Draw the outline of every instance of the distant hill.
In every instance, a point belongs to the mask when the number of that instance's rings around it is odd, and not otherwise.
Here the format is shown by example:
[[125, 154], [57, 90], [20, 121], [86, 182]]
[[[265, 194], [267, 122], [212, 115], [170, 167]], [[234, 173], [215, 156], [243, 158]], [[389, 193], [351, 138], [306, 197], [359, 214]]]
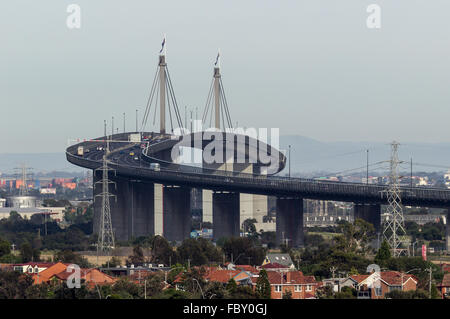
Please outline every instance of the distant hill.
[[[371, 164], [390, 159], [390, 143], [372, 142], [324, 142], [303, 136], [296, 135], [280, 136], [280, 149], [286, 151], [287, 156], [288, 145], [291, 145], [292, 162], [291, 169], [292, 174], [296, 173], [309, 174], [325, 172], [332, 173], [344, 171], [359, 167], [366, 167], [366, 149], [369, 149], [369, 160]], [[410, 169], [409, 160], [413, 157], [413, 172], [422, 171], [447, 171], [450, 167], [450, 143], [412, 143], [404, 142], [399, 147], [399, 158], [409, 163], [402, 164], [402, 169], [408, 173]], [[64, 172], [82, 172], [84, 169], [71, 164], [66, 160], [64, 151], [59, 153], [42, 153], [0, 154], [0, 172], [7, 173], [13, 173], [15, 167], [20, 167], [21, 163], [33, 168], [34, 173], [40, 172], [45, 173], [57, 171]], [[388, 163], [377, 165], [387, 171]], [[432, 164], [437, 166], [422, 166], [418, 164]], [[288, 173], [287, 166], [283, 173]], [[365, 172], [365, 168], [359, 170]]]
[[[322, 172], [338, 172], [360, 167], [366, 167], [366, 150], [369, 149], [369, 163], [374, 163], [382, 161], [389, 160], [391, 148], [389, 142], [384, 143], [378, 142], [323, 142], [302, 136], [291, 136], [280, 136], [280, 149], [285, 150], [287, 155], [288, 145], [291, 145], [291, 153], [292, 159], [291, 168], [291, 172], [303, 173]], [[399, 159], [406, 162], [401, 165], [402, 171], [406, 172], [410, 172], [410, 163], [411, 157], [413, 162], [413, 172], [422, 171], [447, 171], [450, 167], [450, 143], [411, 143], [405, 142], [400, 144], [399, 149]], [[388, 163], [380, 164], [377, 167], [388, 169]], [[286, 166], [284, 173], [289, 172]], [[365, 168], [360, 170], [365, 171]], [[435, 166], [428, 166], [432, 164]]]

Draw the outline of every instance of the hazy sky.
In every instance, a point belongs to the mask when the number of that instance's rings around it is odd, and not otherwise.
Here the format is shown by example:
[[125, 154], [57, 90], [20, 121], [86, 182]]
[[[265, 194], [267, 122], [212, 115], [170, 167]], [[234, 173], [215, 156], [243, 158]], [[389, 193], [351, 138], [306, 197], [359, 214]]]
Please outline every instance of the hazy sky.
[[[311, 0], [169, 1], [56, 0], [1, 1], [0, 8], [0, 102], [1, 108], [0, 153], [27, 152], [56, 152], [65, 150], [68, 138], [92, 138], [103, 134], [103, 120], [113, 117], [122, 131], [122, 113], [127, 112], [127, 128], [134, 128], [136, 107], [143, 114], [155, 71], [163, 34], [167, 34], [167, 60], [178, 102], [184, 119], [184, 108], [203, 110], [212, 76], [212, 69], [218, 48], [221, 48], [223, 80], [233, 121], [245, 126], [262, 127], [279, 127], [282, 135], [299, 134], [323, 141], [371, 141], [388, 142], [396, 138], [401, 142], [449, 142], [450, 96], [450, 1], [446, 0], [369, 0]], [[381, 5], [381, 29], [375, 30], [366, 28], [367, 6], [373, 3]], [[71, 2], [81, 6], [81, 29], [68, 29], [66, 25], [67, 7]]]

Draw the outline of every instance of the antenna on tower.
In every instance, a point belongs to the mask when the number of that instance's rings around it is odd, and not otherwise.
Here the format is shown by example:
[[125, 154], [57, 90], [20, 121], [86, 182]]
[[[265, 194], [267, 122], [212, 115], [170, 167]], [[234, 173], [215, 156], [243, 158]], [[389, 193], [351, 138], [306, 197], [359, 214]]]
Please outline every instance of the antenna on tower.
[[100, 252], [108, 254], [111, 252], [115, 245], [111, 214], [110, 203], [110, 197], [115, 197], [117, 201], [117, 197], [109, 192], [109, 185], [113, 184], [116, 186], [115, 182], [109, 180], [109, 171], [116, 171], [108, 167], [109, 161], [106, 159], [109, 154], [109, 140], [107, 137], [107, 144], [104, 156], [103, 157], [103, 162], [101, 167], [96, 169], [95, 171], [102, 171], [102, 179], [95, 183], [101, 185], [102, 189], [101, 193], [97, 194], [94, 198], [100, 197], [102, 201], [101, 213], [100, 220], [100, 232], [98, 237], [97, 256]]
[[387, 198], [388, 202], [387, 211], [387, 218], [386, 218], [383, 230], [383, 235], [393, 252], [393, 256], [397, 257], [401, 255], [403, 251], [400, 247], [402, 243], [402, 236], [405, 236], [404, 219], [401, 203], [401, 193], [399, 187], [399, 176], [398, 167], [400, 162], [398, 158], [398, 149], [399, 143], [395, 141], [391, 143], [390, 175], [387, 192]]

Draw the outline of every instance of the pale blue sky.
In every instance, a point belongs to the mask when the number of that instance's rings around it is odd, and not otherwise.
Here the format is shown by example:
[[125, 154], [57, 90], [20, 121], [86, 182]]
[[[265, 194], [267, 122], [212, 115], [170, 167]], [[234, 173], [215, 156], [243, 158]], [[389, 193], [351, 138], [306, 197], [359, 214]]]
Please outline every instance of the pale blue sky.
[[[259, 127], [279, 127], [282, 135], [302, 135], [323, 141], [367, 141], [388, 142], [394, 139], [404, 142], [449, 142], [450, 96], [450, 2], [446, 0], [397, 0], [393, 1], [369, 0], [303, 0], [282, 1], [249, 0], [161, 1], [63, 0], [25, 1], [1, 1], [0, 8], [0, 102], [2, 113], [0, 129], [0, 153], [29, 152], [57, 152], [65, 149], [68, 138], [92, 138], [103, 133], [103, 120], [113, 117], [122, 130], [122, 113], [126, 111], [128, 128], [134, 128], [136, 107], [142, 113], [152, 83], [163, 33], [167, 34], [168, 64], [183, 119], [185, 105], [203, 110], [208, 91], [217, 50], [221, 48], [223, 80], [233, 120], [241, 125]], [[366, 26], [366, 7], [372, 3], [380, 4], [382, 11], [382, 29], [369, 31]], [[74, 2], [81, 6], [81, 30], [69, 30], [66, 26], [66, 6]]]

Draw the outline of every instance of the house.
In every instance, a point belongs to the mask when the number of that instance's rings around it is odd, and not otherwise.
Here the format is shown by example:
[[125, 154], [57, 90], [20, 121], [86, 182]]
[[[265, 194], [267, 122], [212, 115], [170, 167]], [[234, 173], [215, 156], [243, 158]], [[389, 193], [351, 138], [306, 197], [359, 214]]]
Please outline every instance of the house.
[[65, 264], [63, 263], [59, 262], [52, 265], [44, 270], [40, 272], [31, 274], [32, 277], [34, 281], [34, 284], [38, 284], [46, 282], [49, 282], [51, 277], [61, 272], [66, 270], [69, 264]]
[[252, 285], [252, 277], [255, 277], [252, 273], [242, 270], [230, 270], [226, 269], [224, 270], [215, 270], [206, 273], [204, 279], [208, 282], [220, 282], [226, 284], [232, 279], [239, 285]]
[[240, 270], [248, 272], [252, 274], [256, 275], [260, 272], [253, 266], [249, 265], [236, 265], [232, 263], [227, 263], [226, 265], [225, 263], [226, 269], [231, 270]]
[[445, 299], [450, 299], [450, 273], [445, 273], [447, 274], [444, 274], [442, 281], [437, 287], [441, 293], [442, 298]]
[[266, 263], [261, 266], [261, 268], [266, 270], [267, 271], [280, 271], [285, 272], [290, 271], [293, 269], [291, 268], [286, 266], [278, 263]]
[[[87, 286], [92, 289], [95, 285], [111, 284], [117, 280], [116, 279], [94, 268], [88, 269], [80, 269], [80, 279], [85, 281]], [[49, 279], [50, 281], [55, 280], [59, 282], [66, 282], [69, 276], [73, 275], [73, 271], [67, 273], [67, 269], [59, 273], [52, 275]]]
[[354, 282], [354, 287], [358, 292], [358, 299], [384, 299], [386, 293], [396, 290], [409, 291], [417, 289], [418, 280], [415, 276], [395, 271], [383, 271], [378, 273], [374, 272], [370, 274], [362, 275], [353, 275], [349, 277], [347, 282]]
[[280, 264], [287, 268], [294, 270], [295, 268], [294, 264], [289, 254], [283, 253], [268, 253], [265, 258], [262, 265], [263, 266], [266, 264], [273, 264], [275, 263]]
[[24, 273], [33, 274], [41, 272], [46, 269], [55, 264], [55, 263], [35, 262], [27, 262], [29, 263], [13, 264], [12, 266], [14, 270], [14, 271], [18, 271]]
[[322, 283], [323, 286], [329, 286], [331, 287], [333, 292], [341, 292], [343, 287], [347, 287], [354, 288], [354, 286], [356, 282], [349, 277], [347, 278], [342, 278], [336, 277], [338, 278], [328, 278], [323, 280]]
[[[66, 281], [71, 274], [73, 274], [73, 271], [67, 273], [67, 268], [69, 264], [59, 262], [55, 264], [40, 272], [31, 274], [35, 284], [48, 283], [55, 281], [57, 282]], [[96, 284], [100, 284], [111, 283], [115, 282], [115, 278], [109, 276], [94, 268], [95, 269], [80, 269], [80, 279], [85, 281], [88, 286], [92, 286]]]
[[[282, 299], [284, 295], [290, 292], [292, 299], [314, 299], [316, 290], [319, 286], [317, 281], [315, 280], [314, 276], [306, 276], [300, 271], [288, 271], [284, 272], [282, 271], [278, 272], [274, 271], [267, 271], [268, 279], [270, 283], [271, 287], [271, 299]], [[257, 277], [253, 277], [252, 280], [254, 286], [256, 286], [257, 281]]]

